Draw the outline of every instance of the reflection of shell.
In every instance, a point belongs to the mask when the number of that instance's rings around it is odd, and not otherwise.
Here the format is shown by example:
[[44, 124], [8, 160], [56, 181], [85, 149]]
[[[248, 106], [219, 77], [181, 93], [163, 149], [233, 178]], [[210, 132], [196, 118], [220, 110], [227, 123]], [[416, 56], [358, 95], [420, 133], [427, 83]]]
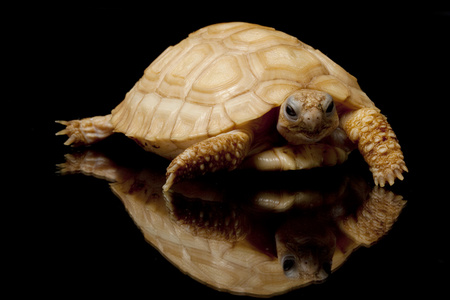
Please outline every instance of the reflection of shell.
[[217, 240], [193, 234], [172, 220], [167, 210], [161, 193], [154, 194], [155, 189], [144, 187], [139, 190], [134, 190], [132, 194], [128, 193], [129, 188], [137, 185], [130, 181], [120, 184], [112, 184], [112, 189], [121, 199], [135, 222], [139, 227], [147, 240], [157, 249], [172, 263], [185, 273], [204, 283], [217, 289], [224, 290], [234, 293], [241, 293], [265, 296], [282, 293], [310, 282], [301, 279], [295, 280], [286, 279], [277, 259], [264, 254], [259, 251], [246, 240], [235, 241]]
[[347, 218], [341, 222], [341, 229], [357, 242], [367, 246], [373, 244], [389, 231], [406, 203], [401, 196], [395, 194], [382, 188], [375, 187], [370, 194], [369, 198], [358, 210], [354, 218]]

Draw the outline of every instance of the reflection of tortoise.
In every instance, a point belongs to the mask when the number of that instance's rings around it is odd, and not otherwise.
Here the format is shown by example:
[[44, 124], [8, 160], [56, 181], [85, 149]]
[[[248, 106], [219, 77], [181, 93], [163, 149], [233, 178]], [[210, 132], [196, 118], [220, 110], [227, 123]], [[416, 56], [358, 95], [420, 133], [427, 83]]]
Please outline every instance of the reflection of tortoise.
[[224, 23], [206, 27], [195, 32], [177, 45], [167, 49], [146, 69], [144, 75], [126, 96], [124, 101], [108, 115], [67, 122], [59, 121], [68, 127], [57, 134], [67, 134], [69, 138], [66, 143], [75, 145], [90, 144], [119, 131], [133, 139], [145, 149], [172, 160], [167, 172], [166, 190], [175, 182], [184, 177], [191, 177], [222, 169], [231, 170], [241, 165], [245, 157], [251, 157], [245, 165], [264, 170], [293, 170], [340, 163], [347, 159], [347, 153], [355, 147], [359, 149], [372, 171], [375, 183], [384, 186], [385, 182], [394, 183], [395, 178], [403, 179], [402, 172], [407, 170], [396, 136], [385, 118], [360, 88], [355, 78], [323, 54], [293, 37], [274, 29], [246, 23]]
[[160, 189], [164, 182], [164, 168], [145, 168], [138, 171], [120, 166], [100, 153], [89, 150], [82, 154], [66, 155], [67, 162], [61, 165], [61, 173], [82, 172], [111, 181], [110, 187], [122, 201], [147, 240], [181, 271], [212, 287], [230, 292], [266, 296], [282, 293], [301, 286], [326, 279], [330, 272], [342, 265], [352, 252], [361, 244], [370, 245], [388, 232], [405, 204], [401, 197], [378, 187], [371, 190], [364, 179], [355, 176], [349, 177], [337, 174], [334, 170], [300, 175], [300, 183], [293, 177], [258, 174], [252, 179], [265, 184], [241, 188], [249, 183], [242, 179], [246, 175], [214, 177], [193, 182], [181, 183], [166, 193]]

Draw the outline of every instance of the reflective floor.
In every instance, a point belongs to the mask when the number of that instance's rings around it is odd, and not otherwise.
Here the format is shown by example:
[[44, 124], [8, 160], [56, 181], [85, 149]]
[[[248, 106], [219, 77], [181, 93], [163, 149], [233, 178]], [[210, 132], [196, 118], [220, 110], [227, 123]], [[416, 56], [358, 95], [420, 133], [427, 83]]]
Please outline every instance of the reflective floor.
[[176, 295], [201, 295], [207, 297], [226, 297], [236, 294], [263, 297], [279, 295], [290, 298], [317, 294], [326, 296], [354, 289], [371, 289], [373, 295], [412, 293], [416, 291], [436, 293], [442, 289], [447, 276], [446, 215], [444, 198], [436, 195], [437, 190], [428, 190], [411, 186], [411, 178], [386, 189], [374, 187], [369, 172], [360, 156], [354, 155], [342, 166], [284, 173], [264, 173], [244, 170], [219, 174], [177, 184], [168, 192], [162, 192], [167, 161], [144, 151], [124, 137], [118, 137], [86, 149], [64, 149], [55, 167], [53, 190], [54, 199], [43, 205], [47, 210], [42, 213], [46, 231], [39, 243], [46, 250], [38, 264], [54, 271], [53, 281], [68, 289], [107, 291], [130, 289], [140, 294], [146, 291], [170, 291]]
[[[120, 199], [134, 222], [148, 242], [164, 257], [183, 273], [212, 288], [231, 293], [258, 296], [272, 296], [314, 283], [323, 282], [348, 260], [353, 252], [361, 246], [370, 247], [390, 231], [406, 203], [402, 196], [382, 188], [372, 187], [358, 171], [349, 166], [298, 172], [269, 172], [239, 171], [231, 173], [223, 173], [177, 184], [171, 191], [163, 192], [162, 187], [165, 181], [165, 170], [151, 163], [143, 164], [138, 168], [122, 165], [94, 147], [66, 155], [66, 162], [58, 165], [60, 175], [79, 173], [108, 181], [112, 192]], [[152, 160], [162, 160], [157, 157], [152, 155]]]

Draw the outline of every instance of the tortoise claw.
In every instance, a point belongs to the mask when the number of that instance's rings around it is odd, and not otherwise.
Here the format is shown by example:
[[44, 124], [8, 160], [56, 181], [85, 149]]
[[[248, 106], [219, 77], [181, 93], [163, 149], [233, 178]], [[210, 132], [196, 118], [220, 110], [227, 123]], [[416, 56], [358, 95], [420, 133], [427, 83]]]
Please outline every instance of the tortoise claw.
[[56, 119], [55, 123], [60, 124], [66, 127], [62, 130], [58, 131], [55, 135], [67, 135], [69, 133], [69, 129], [68, 131], [67, 126], [70, 126], [73, 121], [57, 120]]
[[394, 184], [396, 179], [403, 180], [404, 178], [402, 172], [408, 172], [408, 170], [405, 164], [404, 163], [400, 165], [395, 164], [390, 166], [391, 167], [382, 171], [374, 172], [373, 175], [375, 185], [382, 187], [384, 187], [388, 182], [391, 187]]
[[112, 115], [107, 115], [105, 116], [100, 116], [78, 120], [67, 121], [63, 121], [59, 120], [55, 122], [60, 124], [66, 126], [66, 128], [56, 133], [56, 135], [66, 135], [70, 138], [63, 144], [76, 146], [87, 145], [94, 143], [107, 137], [113, 133], [113, 126], [110, 121]]
[[163, 188], [163, 191], [167, 192], [172, 186], [175, 182], [176, 184], [176, 174], [172, 172], [168, 174], [166, 181], [162, 188]]
[[85, 140], [80, 129], [81, 124], [80, 120], [75, 120], [69, 121], [57, 120], [59, 121], [55, 121], [55, 122], [60, 124], [66, 126], [66, 128], [57, 132], [55, 135], [58, 136], [62, 135], [66, 135], [69, 137], [64, 143], [64, 145], [68, 146], [73, 144], [75, 146], [79, 144], [85, 144], [84, 141]]

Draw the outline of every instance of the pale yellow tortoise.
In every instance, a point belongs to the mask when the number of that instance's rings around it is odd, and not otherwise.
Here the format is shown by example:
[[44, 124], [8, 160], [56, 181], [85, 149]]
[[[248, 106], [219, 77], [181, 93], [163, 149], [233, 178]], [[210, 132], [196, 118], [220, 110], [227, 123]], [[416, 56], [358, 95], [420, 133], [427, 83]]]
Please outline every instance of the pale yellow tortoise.
[[375, 184], [382, 186], [387, 182], [392, 185], [396, 178], [403, 179], [402, 171], [408, 171], [397, 138], [386, 118], [360, 88], [355, 78], [319, 51], [280, 31], [253, 24], [236, 22], [212, 25], [198, 30], [177, 45], [169, 47], [145, 70], [144, 75], [127, 94], [124, 100], [108, 115], [70, 121], [57, 121], [67, 127], [57, 135], [68, 134], [66, 145], [88, 145], [103, 139], [115, 132], [120, 132], [133, 139], [146, 150], [172, 160], [167, 169], [167, 179], [164, 189], [168, 190], [174, 183], [182, 179], [220, 170], [232, 170], [238, 167], [250, 167], [262, 170], [295, 170], [343, 163], [351, 150], [357, 147], [372, 171]]

